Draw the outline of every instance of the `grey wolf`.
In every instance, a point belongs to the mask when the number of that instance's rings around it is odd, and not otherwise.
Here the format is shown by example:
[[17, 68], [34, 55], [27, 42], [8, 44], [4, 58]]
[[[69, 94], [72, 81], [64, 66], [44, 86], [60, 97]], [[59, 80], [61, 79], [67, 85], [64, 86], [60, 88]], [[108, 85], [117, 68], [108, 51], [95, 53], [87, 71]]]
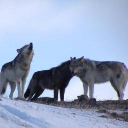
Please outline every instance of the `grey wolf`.
[[54, 99], [57, 100], [58, 100], [58, 92], [60, 89], [60, 97], [61, 101], [64, 101], [64, 97], [65, 89], [67, 86], [70, 80], [73, 76], [69, 68], [70, 62], [72, 61], [68, 60], [70, 61], [67, 61], [56, 67], [49, 69], [51, 70], [47, 70], [39, 71], [34, 73], [32, 79], [31, 79], [28, 87], [25, 93], [24, 97], [27, 98], [29, 99], [27, 100], [34, 100], [40, 96], [45, 89], [49, 89], [54, 90]]
[[33, 44], [31, 43], [28, 45], [26, 45], [19, 49], [17, 49], [18, 54], [13, 61], [7, 63], [2, 66], [0, 77], [0, 93], [3, 94], [6, 92], [6, 89], [9, 82], [11, 89], [10, 96], [9, 94], [10, 99], [13, 99], [13, 94], [15, 90], [17, 84], [18, 88], [18, 98], [19, 98], [23, 99], [24, 97], [24, 89], [26, 81], [26, 79], [28, 75], [30, 69], [30, 65], [34, 54], [33, 48]]
[[123, 63], [114, 61], [104, 61], [106, 62], [95, 61], [88, 59], [84, 59], [84, 57], [76, 59], [71, 58], [70, 70], [74, 73], [74, 75], [78, 76], [81, 80], [83, 82], [84, 94], [86, 97], [88, 90], [88, 86], [89, 88], [89, 97], [92, 98], [93, 98], [94, 90], [94, 84], [98, 84], [103, 83], [109, 81], [117, 93], [119, 101], [120, 100], [122, 100], [124, 95], [123, 92], [126, 86], [128, 79], [128, 72], [127, 68]]

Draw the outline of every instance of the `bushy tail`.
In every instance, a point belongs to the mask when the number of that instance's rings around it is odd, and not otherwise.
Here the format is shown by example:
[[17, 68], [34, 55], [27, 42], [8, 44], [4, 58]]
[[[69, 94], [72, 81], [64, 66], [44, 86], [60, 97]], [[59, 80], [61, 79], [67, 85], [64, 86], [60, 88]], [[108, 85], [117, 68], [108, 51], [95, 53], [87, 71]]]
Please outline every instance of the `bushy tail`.
[[33, 88], [34, 89], [38, 87], [36, 86], [38, 82], [37, 79], [38, 79], [38, 75], [37, 74], [39, 73], [34, 73], [31, 79], [27, 89], [24, 95], [25, 98], [30, 98], [33, 92]]
[[126, 87], [128, 80], [128, 67], [127, 69], [126, 65], [124, 65], [124, 71], [123, 71], [125, 75], [124, 74], [124, 79], [123, 83], [124, 83], [122, 87], [122, 91], [124, 91]]
[[1, 95], [5, 94], [7, 87], [8, 82], [7, 84], [6, 82], [1, 92]]
[[28, 98], [30, 94], [30, 88], [28, 87], [24, 95], [25, 98]]
[[2, 95], [5, 94], [7, 88], [8, 82], [3, 82], [3, 80], [2, 75], [4, 74], [0, 73], [0, 92], [1, 90], [0, 94]]
[[24, 95], [25, 100], [27, 98], [29, 98], [33, 84], [34, 84], [34, 79], [36, 76], [35, 72], [31, 79], [27, 89]]

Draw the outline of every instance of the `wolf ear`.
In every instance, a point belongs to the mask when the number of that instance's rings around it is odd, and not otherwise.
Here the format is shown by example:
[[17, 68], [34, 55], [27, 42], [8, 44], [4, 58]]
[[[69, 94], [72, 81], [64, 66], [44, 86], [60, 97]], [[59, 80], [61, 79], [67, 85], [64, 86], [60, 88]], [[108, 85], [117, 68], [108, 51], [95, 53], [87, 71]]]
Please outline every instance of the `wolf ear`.
[[71, 62], [73, 60], [72, 56], [71, 58], [70, 56]]
[[84, 56], [80, 58], [80, 62], [83, 63], [84, 61]]
[[71, 61], [76, 59], [76, 57], [72, 58], [73, 57], [70, 57]]
[[20, 49], [17, 49], [17, 52], [20, 53]]

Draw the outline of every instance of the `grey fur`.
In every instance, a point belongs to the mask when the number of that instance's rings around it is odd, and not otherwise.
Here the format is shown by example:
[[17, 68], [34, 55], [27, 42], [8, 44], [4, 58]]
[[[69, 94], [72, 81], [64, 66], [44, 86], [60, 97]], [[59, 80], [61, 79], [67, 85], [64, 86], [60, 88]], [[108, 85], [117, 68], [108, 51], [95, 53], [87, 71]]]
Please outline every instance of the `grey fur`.
[[[18, 88], [18, 98], [24, 98], [24, 88], [26, 81], [26, 79], [28, 75], [30, 69], [30, 65], [33, 57], [34, 52], [33, 51], [33, 44], [31, 43], [28, 45], [26, 45], [20, 49], [17, 50], [18, 54], [14, 60], [3, 65], [2, 70], [1, 68], [0, 81], [0, 93], [3, 94], [5, 93], [8, 83], [10, 84], [11, 90], [9, 97], [12, 99], [13, 98], [13, 94], [15, 90], [17, 84]], [[21, 86], [20, 84], [21, 82]]]
[[83, 83], [84, 93], [84, 95], [87, 95], [88, 89], [89, 86], [89, 97], [92, 98], [93, 98], [94, 90], [94, 85], [95, 83], [98, 84], [110, 81], [110, 82], [112, 86], [115, 90], [117, 93], [119, 100], [122, 100], [124, 95], [123, 92], [126, 86], [128, 79], [128, 72], [127, 68], [123, 63], [114, 61], [104, 61], [106, 62], [95, 61], [88, 59], [84, 59], [84, 57], [77, 59], [75, 59], [71, 58], [70, 70], [77, 76], [80, 78]]

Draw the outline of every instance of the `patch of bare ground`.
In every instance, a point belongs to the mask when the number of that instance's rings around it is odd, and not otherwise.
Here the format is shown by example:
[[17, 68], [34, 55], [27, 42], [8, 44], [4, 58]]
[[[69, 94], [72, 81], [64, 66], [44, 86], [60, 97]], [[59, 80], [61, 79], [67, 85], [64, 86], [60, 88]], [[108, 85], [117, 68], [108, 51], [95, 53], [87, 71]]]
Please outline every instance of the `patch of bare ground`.
[[75, 101], [67, 102], [68, 101], [64, 102], [58, 102], [53, 99], [55, 98], [51, 98], [45, 97], [39, 98], [33, 102], [44, 104], [55, 106], [67, 108], [85, 109], [97, 109], [98, 114], [99, 113], [103, 113], [104, 114], [99, 117], [106, 118], [114, 118], [119, 120], [123, 120], [128, 122], [128, 100], [124, 100], [120, 101], [116, 100], [97, 101], [95, 100], [97, 99], [90, 99], [90, 100], [86, 97], [82, 95], [77, 97], [79, 98], [74, 100]]

